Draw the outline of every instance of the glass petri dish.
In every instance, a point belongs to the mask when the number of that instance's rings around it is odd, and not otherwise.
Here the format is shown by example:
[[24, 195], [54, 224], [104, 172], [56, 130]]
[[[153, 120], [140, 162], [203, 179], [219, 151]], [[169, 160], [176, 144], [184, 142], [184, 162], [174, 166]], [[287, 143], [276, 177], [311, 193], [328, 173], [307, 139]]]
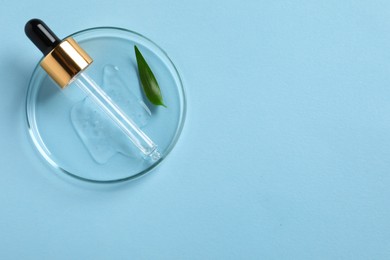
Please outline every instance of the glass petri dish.
[[[77, 125], [84, 120], [81, 116], [76, 121], [73, 114], [80, 112], [88, 98], [82, 91], [71, 85], [64, 90], [60, 89], [48, 76], [38, 63], [34, 71], [29, 84], [26, 100], [26, 111], [28, 131], [37, 150], [47, 163], [56, 171], [85, 181], [105, 183], [118, 182], [135, 178], [149, 172], [161, 163], [174, 147], [181, 133], [185, 119], [186, 107], [185, 93], [181, 79], [177, 70], [172, 62], [165, 52], [153, 42], [140, 34], [122, 28], [106, 27], [99, 27], [81, 31], [71, 35], [94, 60], [92, 64], [85, 72], [99, 84], [110, 85], [105, 81], [107, 68], [114, 70], [114, 74], [110, 76], [121, 81], [123, 89], [105, 89], [107, 93], [114, 93], [113, 101], [120, 97], [119, 106], [124, 105], [128, 95], [132, 94], [132, 99], [140, 101], [144, 106], [149, 116], [141, 128], [158, 146], [161, 157], [156, 161], [146, 160], [139, 154], [132, 152], [123, 152], [123, 147], [131, 146], [131, 143], [118, 144], [118, 140], [123, 141], [124, 134], [120, 132], [112, 133], [108, 136], [96, 134], [93, 125], [87, 132], [81, 133]], [[152, 105], [145, 97], [139, 81], [134, 50], [134, 44], [138, 47], [147, 61], [159, 83], [167, 108]], [[103, 121], [98, 123], [101, 129], [106, 129], [104, 125], [110, 121]], [[92, 137], [86, 142], [85, 135], [90, 129]], [[104, 160], [97, 160], [95, 156], [103, 155]], [[131, 113], [131, 106], [122, 109]]]

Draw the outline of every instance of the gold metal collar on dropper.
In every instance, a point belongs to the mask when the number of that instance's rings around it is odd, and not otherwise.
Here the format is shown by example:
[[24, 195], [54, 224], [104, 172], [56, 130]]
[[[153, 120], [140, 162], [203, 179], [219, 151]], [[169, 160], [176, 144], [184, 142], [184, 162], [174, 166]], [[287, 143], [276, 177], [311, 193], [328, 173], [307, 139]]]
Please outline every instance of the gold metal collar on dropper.
[[38, 19], [32, 19], [26, 23], [25, 32], [30, 39], [42, 52], [44, 57], [40, 64], [42, 67], [48, 74], [62, 89], [71, 83], [75, 76], [89, 66], [93, 61], [91, 57], [82, 49], [74, 39], [70, 37], [63, 40], [59, 39], [44, 22]]
[[59, 44], [49, 53], [44, 57], [40, 64], [42, 67], [50, 76], [61, 88], [65, 88], [72, 80], [76, 75], [88, 67], [93, 61], [91, 57], [85, 52], [73, 38], [69, 37], [64, 40]]

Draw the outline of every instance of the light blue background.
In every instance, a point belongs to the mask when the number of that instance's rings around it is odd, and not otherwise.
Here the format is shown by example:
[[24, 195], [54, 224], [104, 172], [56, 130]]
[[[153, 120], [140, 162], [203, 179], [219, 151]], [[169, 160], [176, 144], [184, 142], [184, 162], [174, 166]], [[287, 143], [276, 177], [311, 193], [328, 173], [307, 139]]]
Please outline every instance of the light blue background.
[[[0, 71], [1, 85], [0, 106], [0, 259], [390, 259], [390, 2], [386, 0], [354, 1], [350, 0], [296, 1], [281, 0], [267, 1], [132, 1], [10, 1], [2, 0], [0, 11]], [[26, 21], [34, 16], [44, 19], [61, 37], [85, 28], [107, 25], [123, 27], [143, 33], [167, 51], [182, 75], [188, 96], [187, 122], [178, 144], [165, 162], [155, 172], [133, 182], [107, 186], [86, 185], [59, 177], [38, 156], [27, 135], [24, 113], [24, 101], [29, 78], [40, 55], [24, 35], [23, 28]]]

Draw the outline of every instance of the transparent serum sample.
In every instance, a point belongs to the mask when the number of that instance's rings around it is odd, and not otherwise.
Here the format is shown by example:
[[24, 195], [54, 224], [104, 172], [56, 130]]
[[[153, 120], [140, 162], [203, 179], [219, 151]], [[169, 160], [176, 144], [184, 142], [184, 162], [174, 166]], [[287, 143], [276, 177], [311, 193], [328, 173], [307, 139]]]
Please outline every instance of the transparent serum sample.
[[103, 72], [103, 84], [102, 88], [122, 109], [139, 127], [143, 127], [147, 124], [151, 117], [151, 112], [145, 103], [141, 99], [137, 98], [135, 94], [126, 86], [125, 82], [121, 77], [119, 68], [113, 65], [105, 65]]
[[[107, 163], [109, 159], [117, 153], [132, 157], [142, 158], [138, 150], [133, 144], [129, 142], [128, 138], [112, 121], [106, 113], [101, 110], [92, 99], [88, 96], [81, 101], [75, 104], [71, 111], [71, 121], [76, 132], [92, 157], [97, 163], [102, 164]], [[151, 112], [142, 100], [137, 98], [126, 85], [124, 80], [120, 76], [120, 69], [112, 65], [105, 65], [103, 72], [103, 83], [101, 87], [106, 94], [122, 109], [132, 121], [140, 127], [147, 125], [151, 117]]]

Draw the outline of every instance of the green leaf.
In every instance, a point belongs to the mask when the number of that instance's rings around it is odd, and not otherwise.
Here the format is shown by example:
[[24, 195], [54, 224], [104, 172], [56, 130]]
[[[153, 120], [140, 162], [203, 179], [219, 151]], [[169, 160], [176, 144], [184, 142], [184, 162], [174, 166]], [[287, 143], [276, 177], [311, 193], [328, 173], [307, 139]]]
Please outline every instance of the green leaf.
[[144, 92], [146, 96], [152, 104], [156, 105], [160, 105], [166, 107], [166, 105], [164, 104], [160, 88], [156, 79], [154, 75], [146, 61], [136, 45], [134, 47], [135, 51], [139, 75]]

